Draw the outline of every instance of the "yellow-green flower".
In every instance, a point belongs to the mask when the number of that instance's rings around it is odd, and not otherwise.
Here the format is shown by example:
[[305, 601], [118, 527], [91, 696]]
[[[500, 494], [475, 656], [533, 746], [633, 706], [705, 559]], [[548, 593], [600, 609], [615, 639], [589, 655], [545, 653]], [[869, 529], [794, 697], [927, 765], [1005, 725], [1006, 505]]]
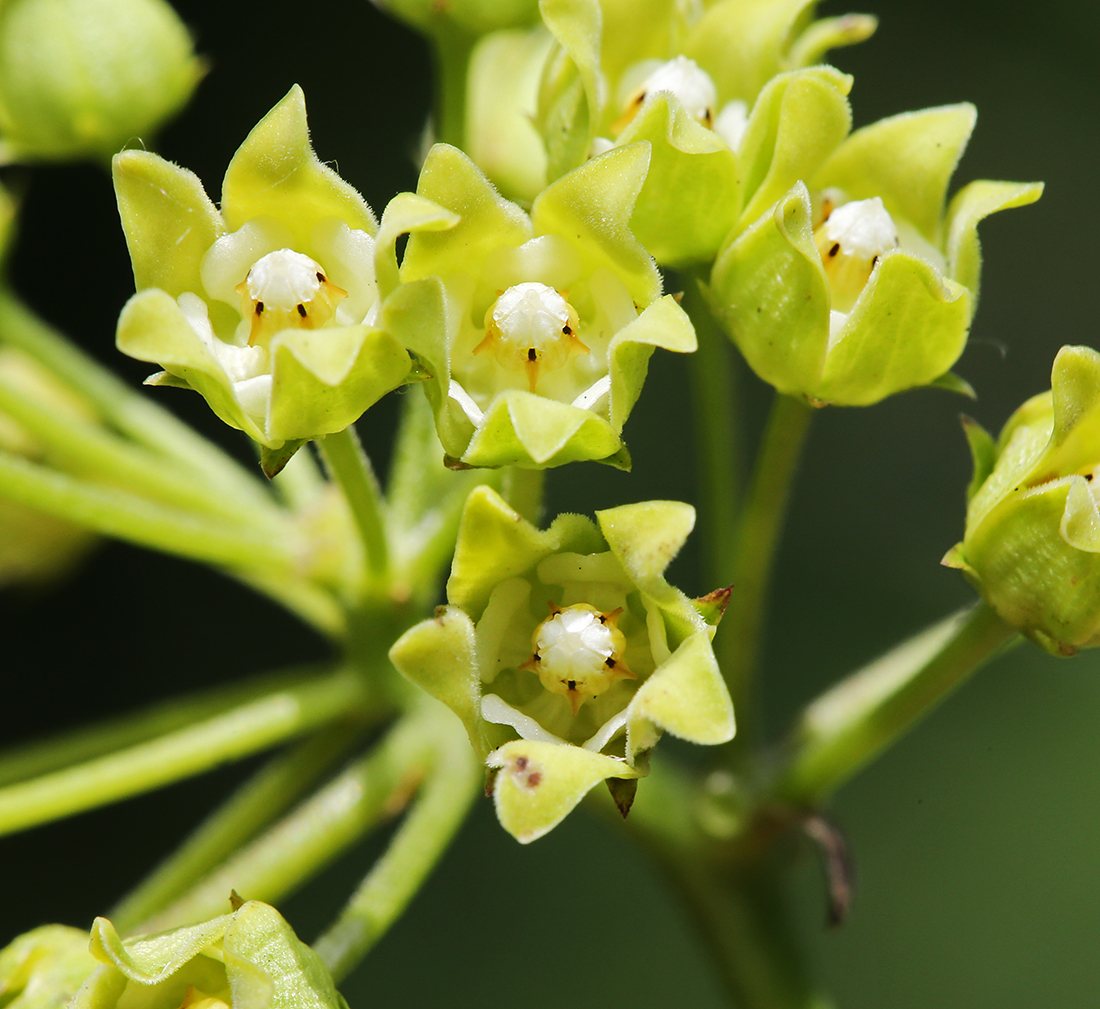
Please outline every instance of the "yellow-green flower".
[[600, 781], [627, 782], [645, 774], [645, 756], [665, 731], [698, 744], [726, 743], [734, 734], [733, 709], [710, 644], [719, 613], [711, 606], [697, 605], [665, 580], [664, 571], [694, 526], [694, 510], [684, 503], [654, 501], [597, 512], [596, 523], [577, 515], [562, 515], [545, 532], [533, 528], [485, 486], [473, 491], [464, 511], [447, 591], [448, 605], [397, 640], [390, 657], [406, 676], [451, 707], [464, 723], [476, 750], [495, 772], [493, 790], [500, 823], [522, 842], [533, 840], [550, 830]]
[[288, 450], [299, 442], [343, 430], [387, 392], [404, 382], [412, 364], [400, 342], [376, 325], [377, 293], [374, 277], [375, 216], [359, 194], [318, 159], [310, 147], [303, 94], [296, 86], [254, 129], [232, 159], [225, 176], [219, 213], [193, 174], [147, 152], [129, 151], [114, 159], [115, 184], [138, 291], [121, 313], [117, 344], [126, 354], [164, 368], [150, 383], [190, 387], [201, 393], [218, 416], [269, 450]]

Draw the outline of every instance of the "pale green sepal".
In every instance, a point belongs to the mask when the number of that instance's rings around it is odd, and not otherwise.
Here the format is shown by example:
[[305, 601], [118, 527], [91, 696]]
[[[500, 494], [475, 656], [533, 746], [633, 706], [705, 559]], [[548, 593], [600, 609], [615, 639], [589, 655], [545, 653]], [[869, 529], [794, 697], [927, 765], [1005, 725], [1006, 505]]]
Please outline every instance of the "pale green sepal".
[[401, 267], [402, 281], [412, 281], [435, 275], [442, 277], [468, 269], [471, 262], [478, 263], [492, 250], [501, 246], [520, 245], [532, 237], [531, 224], [526, 214], [517, 206], [501, 197], [476, 165], [458, 149], [446, 144], [436, 144], [430, 150], [422, 168], [417, 189], [418, 195], [457, 215], [461, 220], [455, 227], [441, 231], [420, 231], [412, 234]]
[[506, 504], [499, 494], [487, 486], [477, 486], [469, 495], [463, 513], [450, 576], [447, 583], [447, 599], [476, 618], [480, 618], [494, 585], [528, 570], [559, 547], [557, 537], [549, 530], [541, 533]]
[[184, 380], [165, 371], [161, 371], [153, 374], [147, 377], [142, 384], [146, 386], [155, 387], [167, 387], [185, 389], [193, 391], [191, 386]]
[[609, 267], [624, 283], [637, 305], [646, 307], [660, 295], [661, 281], [652, 259], [630, 230], [630, 221], [650, 163], [650, 145], [640, 143], [615, 148], [593, 159], [559, 179], [539, 195], [532, 208], [531, 220], [538, 235], [555, 234], [567, 238], [574, 246], [589, 275], [601, 267]]
[[306, 443], [306, 438], [287, 442], [276, 450], [265, 446], [260, 446], [260, 463], [262, 471], [270, 479], [274, 479], [285, 467], [301, 447]]
[[176, 1009], [190, 986], [230, 1003], [234, 1009], [347, 1009], [318, 955], [301, 941], [274, 908], [257, 901], [246, 901], [237, 911], [205, 923], [123, 942], [109, 921], [99, 917], [93, 927], [90, 947], [93, 955], [128, 983], [118, 999], [104, 1000], [102, 985], [87, 985], [73, 1001], [71, 1009]]
[[732, 702], [714, 655], [708, 631], [702, 630], [687, 638], [638, 690], [627, 709], [627, 756], [631, 761], [637, 752], [651, 749], [664, 729], [679, 738], [701, 745], [716, 745], [730, 741], [736, 732]]
[[540, 25], [533, 29], [501, 30], [485, 36], [476, 46], [470, 58], [466, 109], [466, 149], [471, 157], [508, 198], [530, 202], [547, 184], [547, 157], [543, 143], [533, 119], [537, 109], [539, 78], [553, 42], [552, 36]]
[[[693, 353], [697, 348], [696, 335], [690, 319], [672, 295], [666, 295], [648, 306], [639, 316], [616, 334], [609, 347], [611, 387], [610, 391], [609, 418], [614, 431], [620, 433], [640, 395], [647, 374], [649, 361], [656, 347], [679, 353]], [[623, 468], [629, 469], [629, 460]]]
[[871, 37], [878, 28], [877, 16], [862, 14], [848, 14], [840, 16], [822, 19], [811, 23], [792, 44], [787, 58], [790, 64], [796, 67], [802, 67], [820, 63], [830, 50], [859, 43]]
[[960, 418], [971, 453], [973, 465], [973, 472], [967, 491], [967, 502], [972, 499], [980, 486], [984, 483], [993, 470], [997, 456], [996, 444], [990, 434], [976, 421], [963, 414]]
[[488, 752], [481, 714], [481, 685], [478, 668], [474, 623], [460, 607], [451, 605], [438, 607], [433, 617], [410, 628], [394, 643], [389, 652], [389, 658], [399, 672], [426, 692], [449, 707], [461, 720], [480, 759], [484, 759]]
[[121, 221], [132, 262], [136, 289], [141, 290], [153, 287], [162, 289], [174, 298], [186, 291], [201, 292], [200, 262], [206, 251], [225, 230], [220, 215], [195, 174], [148, 152], [133, 150], [116, 155], [112, 164], [112, 173]]
[[490, 753], [487, 764], [499, 770], [495, 778], [493, 793], [497, 815], [503, 827], [521, 843], [529, 843], [544, 835], [564, 819], [591, 788], [608, 778], [635, 778], [641, 773], [620, 759], [573, 746], [530, 740], [515, 740]]
[[495, 467], [513, 465], [531, 468], [554, 467], [577, 461], [601, 461], [615, 454], [622, 444], [619, 434], [608, 422], [591, 411], [562, 403], [520, 390], [506, 390], [498, 395], [484, 413], [484, 417], [460, 457], [466, 465], [478, 467]]
[[893, 216], [909, 222], [930, 242], [939, 247], [941, 222], [948, 183], [968, 141], [976, 120], [976, 109], [966, 103], [901, 114], [878, 121], [853, 133], [829, 158], [810, 185], [815, 190], [837, 186], [852, 201], [880, 196], [888, 212]]
[[811, 178], [847, 135], [851, 126], [851, 112], [847, 98], [853, 78], [827, 66], [796, 71], [778, 76], [768, 83], [755, 103], [739, 151], [746, 204], [741, 216], [742, 227], [754, 221], [786, 193], [799, 180]]
[[221, 210], [229, 230], [234, 231], [251, 219], [264, 216], [274, 218], [289, 228], [294, 238], [294, 247], [300, 250], [312, 250], [314, 226], [332, 217], [373, 236], [377, 229], [374, 215], [359, 193], [317, 158], [310, 143], [304, 95], [296, 84], [250, 133], [229, 164], [223, 181]]
[[927, 384], [943, 374], [956, 362], [965, 345], [970, 319], [968, 291], [952, 281], [944, 278], [928, 262], [900, 250], [883, 255], [848, 319], [829, 350], [819, 386], [810, 393], [825, 402], [847, 405], [869, 405], [900, 391]]
[[404, 382], [411, 368], [411, 359], [399, 341], [387, 332], [364, 325], [326, 328], [319, 330], [294, 329], [286, 330], [275, 336], [271, 342], [272, 386], [266, 437], [276, 441], [304, 440], [344, 430], [384, 395]]
[[176, 301], [163, 291], [153, 288], [135, 294], [123, 308], [117, 328], [116, 343], [122, 352], [136, 359], [160, 365], [202, 395], [216, 415], [225, 423], [243, 431], [260, 444], [273, 448], [281, 447], [281, 441], [272, 442], [254, 419], [246, 414], [235, 397], [224, 369], [193, 331]]
[[723, 101], [737, 98], [752, 103], [767, 82], [786, 66], [785, 52], [790, 44], [792, 31], [813, 0], [720, 0], [710, 6], [694, 25], [683, 47], [684, 54], [694, 60], [710, 74]]
[[541, 0], [539, 7], [544, 23], [563, 50], [559, 57], [548, 60], [539, 92], [538, 119], [547, 154], [547, 179], [553, 180], [582, 164], [590, 152], [605, 102], [604, 83], [600, 70], [600, 42], [602, 35], [602, 14], [598, 0]]
[[460, 219], [458, 215], [417, 194], [405, 192], [397, 194], [384, 209], [375, 244], [375, 273], [380, 299], [384, 299], [395, 290], [400, 281], [395, 249], [398, 238], [403, 234], [424, 231], [439, 231], [451, 229], [459, 223]]
[[973, 400], [977, 399], [977, 393], [971, 384], [960, 376], [952, 372], [947, 372], [927, 384], [931, 387], [941, 389], [961, 395]]
[[634, 234], [660, 264], [675, 267], [712, 259], [740, 214], [740, 189], [737, 157], [715, 133], [702, 125], [684, 111], [678, 99], [666, 93], [659, 93], [646, 103], [617, 140], [621, 144], [648, 140], [652, 153], [648, 174], [634, 209], [631, 225]]
[[1044, 190], [1041, 183], [1027, 184], [982, 180], [969, 183], [952, 198], [946, 217], [946, 251], [948, 275], [971, 291], [972, 311], [976, 310], [980, 282], [981, 254], [977, 226], [985, 217], [1005, 209], [1028, 205], [1038, 200]]
[[88, 936], [86, 931], [61, 925], [45, 925], [19, 936], [0, 952], [0, 1004], [7, 1009], [53, 1009], [65, 1005], [97, 967], [97, 963], [88, 951]]
[[717, 258], [710, 285], [714, 310], [756, 374], [782, 392], [798, 396], [816, 387], [823, 369], [828, 346], [830, 298], [821, 261], [813, 240], [811, 202], [805, 186], [799, 182], [775, 208], [727, 245]]

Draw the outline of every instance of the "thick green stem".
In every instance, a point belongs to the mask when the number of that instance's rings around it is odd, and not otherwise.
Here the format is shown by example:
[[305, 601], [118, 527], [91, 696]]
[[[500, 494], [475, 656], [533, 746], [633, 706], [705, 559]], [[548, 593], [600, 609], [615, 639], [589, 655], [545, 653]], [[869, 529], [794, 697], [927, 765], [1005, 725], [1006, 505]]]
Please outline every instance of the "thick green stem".
[[85, 397], [105, 418], [134, 440], [186, 462], [197, 480], [219, 487], [243, 501], [251, 501], [259, 507], [270, 507], [269, 490], [218, 448], [168, 412], [137, 393], [38, 317], [10, 292], [0, 290], [0, 341], [23, 350]]
[[111, 537], [207, 563], [288, 576], [296, 576], [299, 565], [293, 537], [272, 535], [262, 527], [258, 530], [162, 505], [120, 490], [88, 482], [14, 456], [0, 453], [0, 496]]
[[327, 728], [274, 758], [206, 819], [185, 842], [141, 884], [113, 909], [109, 917], [123, 935], [173, 901], [290, 807], [302, 793], [333, 765], [363, 733], [363, 723], [347, 723]]
[[383, 584], [388, 577], [390, 567], [389, 550], [384, 513], [385, 505], [377, 479], [353, 426], [339, 433], [326, 436], [318, 442], [323, 457], [333, 477], [341, 487], [349, 505], [364, 549], [368, 570], [375, 581]]
[[789, 755], [774, 785], [774, 794], [780, 801], [800, 806], [815, 806], [914, 726], [1010, 640], [1016, 633], [983, 601], [938, 623], [837, 684], [808, 706], [797, 725], [789, 747]]
[[795, 470], [814, 410], [803, 401], [777, 393], [765, 432], [738, 525], [730, 609], [718, 631], [715, 644], [718, 660], [728, 684], [739, 719], [738, 734], [732, 745], [735, 753], [745, 754], [754, 747], [756, 730], [752, 713], [755, 709], [754, 684], [773, 566]]
[[708, 588], [724, 587], [733, 580], [737, 521], [741, 480], [742, 452], [739, 435], [739, 398], [731, 343], [716, 324], [705, 297], [702, 279], [693, 272], [684, 275], [685, 291], [683, 306], [692, 320], [698, 340], [698, 350], [690, 356], [692, 407], [695, 434], [697, 479], [699, 491], [701, 541], [704, 545], [703, 575]]
[[370, 828], [401, 811], [431, 765], [436, 746], [433, 738], [438, 729], [439, 712], [432, 707], [408, 713], [366, 757], [354, 764], [200, 882], [169, 907], [140, 924], [134, 931], [153, 932], [200, 922], [223, 911], [227, 895], [233, 888], [244, 898], [276, 903], [355, 843]]
[[447, 725], [451, 735], [440, 749], [438, 760], [414, 806], [391, 841], [386, 852], [371, 869], [335, 923], [313, 945], [338, 982], [354, 968], [402, 912], [435, 866], [463, 821], [481, 784], [482, 771], [458, 722], [452, 719]]
[[10, 833], [147, 791], [254, 753], [363, 708], [365, 699], [361, 676], [353, 670], [343, 670], [326, 677], [280, 690], [151, 740], [92, 760], [0, 789], [0, 834]]
[[435, 66], [435, 100], [433, 122], [436, 140], [466, 149], [465, 125], [469, 58], [478, 39], [450, 21], [439, 25], [432, 35], [432, 43]]

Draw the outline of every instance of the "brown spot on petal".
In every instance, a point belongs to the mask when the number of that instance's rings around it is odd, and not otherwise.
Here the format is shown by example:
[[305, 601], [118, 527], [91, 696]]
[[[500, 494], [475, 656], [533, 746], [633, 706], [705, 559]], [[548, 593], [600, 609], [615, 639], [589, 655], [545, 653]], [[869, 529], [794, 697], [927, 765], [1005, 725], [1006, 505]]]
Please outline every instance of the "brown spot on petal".
[[541, 773], [536, 771], [527, 776], [526, 782], [527, 786], [533, 788], [537, 787], [541, 782]]

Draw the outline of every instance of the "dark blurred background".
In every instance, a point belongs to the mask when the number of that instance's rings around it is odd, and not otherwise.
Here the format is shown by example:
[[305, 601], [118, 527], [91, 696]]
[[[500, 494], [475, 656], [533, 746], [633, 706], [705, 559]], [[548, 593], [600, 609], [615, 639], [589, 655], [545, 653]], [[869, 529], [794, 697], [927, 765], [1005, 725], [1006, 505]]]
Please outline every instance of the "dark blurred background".
[[[1096, 189], [1100, 92], [1095, 68], [1100, 12], [1084, 0], [989, 4], [982, 0], [880, 1], [878, 35], [833, 60], [857, 77], [852, 97], [858, 126], [898, 111], [964, 100], [976, 102], [980, 119], [955, 185], [980, 177], [1047, 181], [1042, 202], [986, 222], [982, 305], [958, 371], [980, 391], [976, 404], [931, 389], [902, 395], [871, 409], [822, 411], [811, 435], [780, 560], [764, 679], [768, 722], [774, 733], [813, 695], [846, 671], [971, 598], [963, 579], [937, 562], [961, 534], [969, 460], [956, 417], [962, 409], [995, 430], [1022, 399], [1048, 387], [1051, 360], [1061, 343], [1100, 344]], [[852, 919], [841, 931], [823, 929], [823, 889], [812, 853], [805, 852], [791, 888], [807, 944], [829, 989], [844, 1009], [1094, 1008], [1100, 999], [1100, 668], [1095, 654], [1057, 662], [1027, 645], [991, 666], [837, 797], [832, 811], [855, 849], [860, 884]], [[482, 802], [426, 890], [343, 989], [352, 1006], [524, 1004], [532, 1009], [723, 1005], [716, 977], [671, 893], [623, 832], [581, 813], [529, 848], [510, 841]], [[69, 582], [46, 594], [0, 594], [0, 637], [5, 647], [0, 745], [324, 652], [324, 645], [291, 618], [205, 568], [108, 544]], [[190, 107], [161, 138], [159, 152], [195, 170], [216, 196], [226, 163], [249, 129], [296, 81], [305, 87], [315, 148], [380, 210], [395, 192], [416, 185], [412, 155], [429, 102], [429, 64], [421, 42], [361, 0], [315, 3], [180, 0], [178, 7], [212, 66]], [[188, 831], [253, 763], [0, 841], [0, 941], [45, 921], [87, 925]], [[133, 284], [107, 177], [95, 168], [50, 168], [29, 173], [13, 282], [39, 311], [136, 384], [148, 370], [113, 350], [114, 321]], [[590, 464], [550, 475], [550, 508], [586, 511], [648, 497], [693, 498], [689, 403], [683, 361], [658, 360], [627, 432], [636, 467], [629, 476]], [[304, 939], [313, 939], [379, 849], [369, 841], [282, 908]], [[198, 397], [159, 389], [152, 394], [247, 460], [250, 448], [212, 418]], [[383, 403], [361, 426], [382, 465], [395, 412]], [[689, 592], [701, 591], [695, 543], [677, 563], [676, 581]], [[769, 395], [755, 379], [745, 377], [751, 423], [759, 425]], [[848, 7], [831, 1], [820, 12], [842, 14]]]

